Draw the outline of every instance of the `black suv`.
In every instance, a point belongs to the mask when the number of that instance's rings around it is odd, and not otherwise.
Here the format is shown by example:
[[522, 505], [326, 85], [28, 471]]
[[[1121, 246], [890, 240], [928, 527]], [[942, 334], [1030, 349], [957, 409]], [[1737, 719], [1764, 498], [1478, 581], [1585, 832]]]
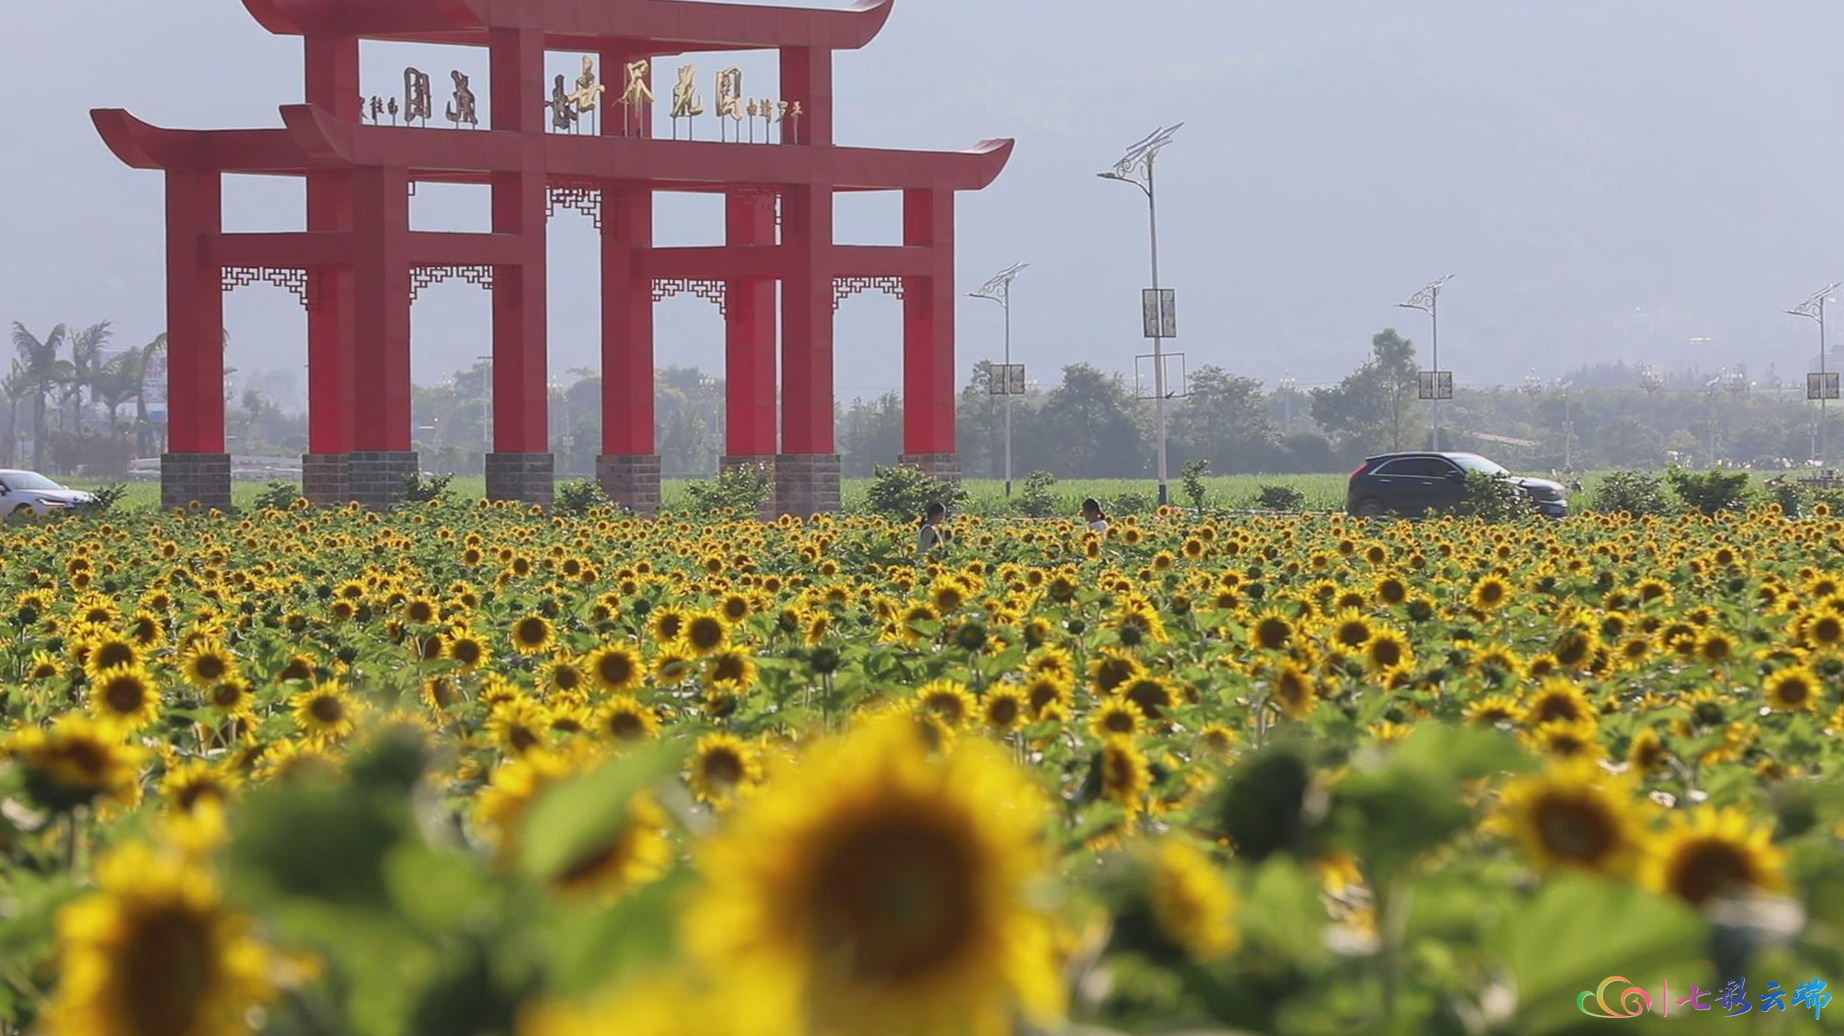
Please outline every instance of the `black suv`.
[[1473, 453], [1412, 452], [1386, 454], [1368, 458], [1349, 475], [1346, 513], [1366, 517], [1388, 514], [1419, 516], [1428, 511], [1447, 511], [1457, 508], [1464, 500], [1466, 475], [1473, 471], [1502, 476], [1517, 484], [1530, 496], [1538, 511], [1547, 517], [1560, 518], [1567, 515], [1568, 506], [1563, 485], [1553, 481], [1513, 475], [1498, 464]]

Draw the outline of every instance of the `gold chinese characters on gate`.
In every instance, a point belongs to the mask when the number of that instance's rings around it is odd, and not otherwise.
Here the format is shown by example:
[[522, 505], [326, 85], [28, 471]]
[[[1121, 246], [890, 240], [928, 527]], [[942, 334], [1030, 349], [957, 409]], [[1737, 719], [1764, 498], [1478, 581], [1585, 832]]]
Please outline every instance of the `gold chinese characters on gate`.
[[[802, 102], [770, 98], [750, 98], [744, 93], [742, 68], [732, 67], [718, 71], [715, 81], [715, 110], [720, 142], [799, 143], [799, 123], [805, 114]], [[567, 89], [567, 76], [555, 75], [548, 97], [540, 98], [538, 103], [549, 111], [551, 130], [566, 133], [581, 132], [585, 116], [598, 117], [601, 97], [608, 89], [598, 78], [594, 58], [585, 56], [573, 90]], [[388, 112], [391, 125], [397, 125], [400, 111], [404, 126], [426, 125], [436, 114], [430, 75], [412, 66], [404, 70], [402, 104], [396, 98], [360, 97], [360, 116], [380, 125]], [[652, 84], [652, 62], [643, 58], [625, 64], [623, 89], [613, 103], [621, 108], [621, 135], [644, 132], [656, 97]], [[667, 110], [673, 139], [677, 139], [681, 120], [686, 124], [688, 139], [696, 139], [696, 120], [708, 111], [698, 84], [698, 65], [688, 64], [678, 67]], [[454, 87], [442, 113], [454, 128], [479, 126], [476, 98], [468, 76], [457, 70], [450, 72]], [[602, 132], [592, 121], [590, 133]]]

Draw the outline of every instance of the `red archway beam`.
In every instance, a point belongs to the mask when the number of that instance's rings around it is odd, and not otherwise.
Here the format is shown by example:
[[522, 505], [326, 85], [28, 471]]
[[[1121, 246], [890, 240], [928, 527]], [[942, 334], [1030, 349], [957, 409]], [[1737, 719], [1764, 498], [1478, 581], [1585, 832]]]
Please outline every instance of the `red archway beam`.
[[[353, 265], [359, 249], [374, 246], [373, 239], [344, 231], [310, 232], [230, 233], [208, 236], [203, 246], [203, 259], [225, 267], [337, 267]], [[530, 246], [521, 235], [482, 233], [415, 231], [405, 234], [404, 257], [408, 265], [473, 266], [524, 265], [530, 257]]]
[[[800, 253], [779, 245], [658, 247], [636, 258], [644, 273], [656, 279], [737, 280], [756, 278], [779, 279], [799, 261]], [[865, 276], [927, 276], [934, 273], [937, 265], [930, 248], [899, 246], [834, 245], [822, 251], [825, 268], [836, 277]]]
[[834, 10], [669, 0], [384, 0], [243, 0], [247, 9], [262, 26], [277, 35], [344, 37], [485, 46], [489, 29], [531, 29], [544, 31], [547, 48], [598, 50], [611, 43], [634, 41], [644, 49], [681, 47], [700, 51], [797, 47], [836, 51], [862, 49], [878, 35], [889, 18], [894, 0], [861, 0], [848, 9]]
[[[106, 143], [123, 162], [135, 168], [299, 175], [313, 169], [387, 166], [406, 166], [412, 179], [483, 183], [492, 173], [526, 171], [528, 134], [506, 131], [461, 131], [364, 126], [339, 120], [311, 105], [291, 105], [281, 108], [286, 130], [179, 131], [153, 126], [120, 109], [94, 109], [92, 119]], [[907, 189], [980, 190], [994, 182], [1009, 160], [1014, 140], [987, 140], [964, 152], [934, 152], [790, 145], [749, 145], [623, 137], [550, 134], [544, 137], [544, 173], [553, 180], [588, 181], [611, 179], [669, 189], [680, 185], [706, 189], [740, 181], [771, 186], [814, 185], [863, 190]]]

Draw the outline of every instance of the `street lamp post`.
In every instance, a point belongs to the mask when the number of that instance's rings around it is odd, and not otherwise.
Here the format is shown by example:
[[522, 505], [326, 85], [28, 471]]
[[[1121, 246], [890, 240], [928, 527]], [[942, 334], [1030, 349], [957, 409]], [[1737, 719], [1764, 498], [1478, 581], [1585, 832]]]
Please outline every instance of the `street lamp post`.
[[[1154, 173], [1155, 160], [1160, 151], [1172, 142], [1174, 136], [1183, 123], [1167, 128], [1161, 128], [1128, 149], [1111, 170], [1099, 173], [1099, 177], [1129, 183], [1141, 189], [1148, 199], [1151, 252], [1151, 271], [1153, 298], [1161, 299], [1159, 273], [1156, 197]], [[1163, 506], [1169, 502], [1167, 462], [1167, 396], [1162, 344], [1165, 336], [1162, 310], [1154, 314], [1153, 350], [1155, 397], [1155, 432], [1157, 440], [1157, 457], [1158, 503]]]
[[1441, 372], [1438, 357], [1438, 298], [1445, 284], [1454, 276], [1450, 274], [1428, 284], [1408, 300], [1399, 304], [1399, 308], [1411, 308], [1427, 313], [1431, 319], [1431, 337], [1432, 359], [1431, 390], [1428, 396], [1433, 419], [1431, 433], [1432, 448], [1436, 451], [1440, 450], [1439, 430], [1439, 402], [1442, 397]]
[[[1794, 309], [1787, 311], [1790, 315], [1802, 316], [1816, 321], [1819, 333], [1819, 385], [1818, 398], [1820, 409], [1815, 460], [1823, 464], [1827, 451], [1826, 405], [1830, 393], [1827, 373], [1826, 338], [1825, 322], [1827, 304], [1832, 300], [1839, 283], [1835, 282], [1821, 289]], [[1808, 400], [1813, 395], [1809, 383]]]
[[1011, 328], [1009, 292], [1012, 281], [1027, 267], [1028, 263], [1016, 263], [997, 274], [976, 291], [970, 293], [971, 297], [988, 299], [1000, 303], [1004, 314], [1004, 344], [1003, 348], [1004, 380], [1004, 476], [1005, 496], [1009, 499], [1012, 493], [1013, 477], [1013, 394], [1010, 380], [1011, 370]]

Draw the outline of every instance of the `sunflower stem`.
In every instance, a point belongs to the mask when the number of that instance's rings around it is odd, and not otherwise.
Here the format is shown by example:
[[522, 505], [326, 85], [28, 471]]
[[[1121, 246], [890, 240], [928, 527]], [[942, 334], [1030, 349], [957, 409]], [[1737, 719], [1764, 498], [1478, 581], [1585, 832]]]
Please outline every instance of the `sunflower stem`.
[[76, 872], [78, 849], [79, 825], [76, 809], [72, 809], [65, 817], [66, 836], [65, 845], [65, 868], [67, 875], [74, 877]]

